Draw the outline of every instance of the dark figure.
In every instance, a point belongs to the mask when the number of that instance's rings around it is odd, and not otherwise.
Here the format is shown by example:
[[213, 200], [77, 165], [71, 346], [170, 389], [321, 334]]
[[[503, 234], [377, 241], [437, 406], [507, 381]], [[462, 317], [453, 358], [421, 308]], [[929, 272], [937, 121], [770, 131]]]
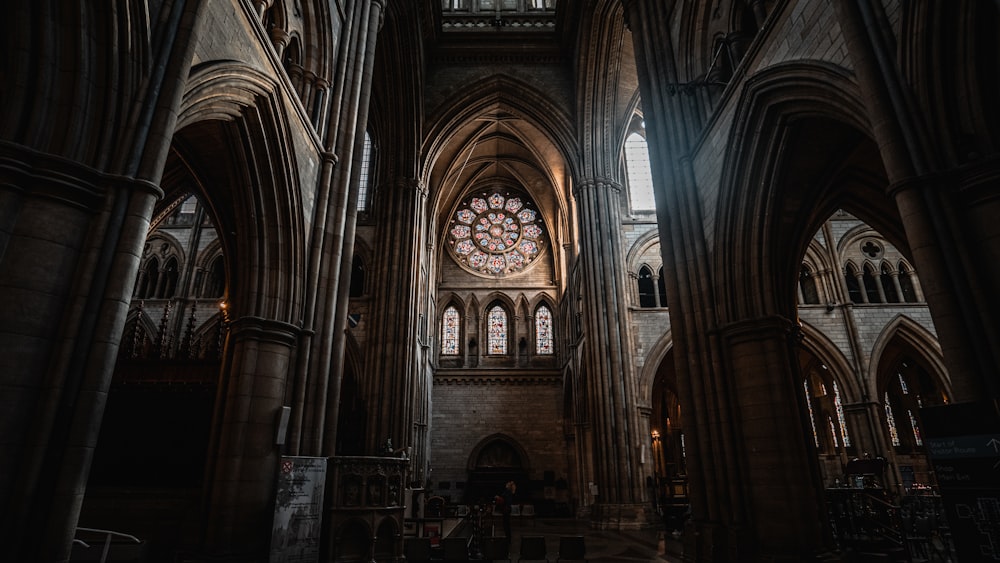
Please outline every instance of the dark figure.
[[516, 492], [516, 483], [513, 481], [508, 481], [503, 492], [498, 497], [497, 503], [501, 506], [502, 520], [505, 537], [509, 540], [511, 539], [511, 510], [514, 503], [514, 496]]

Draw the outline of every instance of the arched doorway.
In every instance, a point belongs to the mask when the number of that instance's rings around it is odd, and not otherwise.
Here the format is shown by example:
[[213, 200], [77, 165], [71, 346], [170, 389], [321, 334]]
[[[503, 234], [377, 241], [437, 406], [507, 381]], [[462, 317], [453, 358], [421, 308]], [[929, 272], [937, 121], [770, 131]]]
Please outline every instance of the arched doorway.
[[677, 378], [674, 366], [674, 358], [672, 348], [661, 360], [654, 380], [651, 397], [650, 432], [653, 472], [649, 488], [656, 509], [664, 518], [668, 528], [680, 530], [683, 526], [683, 518], [689, 507], [685, 436], [683, 414], [677, 391]]
[[495, 434], [482, 440], [473, 450], [469, 458], [469, 476], [465, 493], [466, 501], [477, 502], [483, 499], [491, 499], [502, 491], [506, 482], [513, 480], [518, 483], [526, 483], [530, 470], [527, 454], [515, 440], [502, 434]]

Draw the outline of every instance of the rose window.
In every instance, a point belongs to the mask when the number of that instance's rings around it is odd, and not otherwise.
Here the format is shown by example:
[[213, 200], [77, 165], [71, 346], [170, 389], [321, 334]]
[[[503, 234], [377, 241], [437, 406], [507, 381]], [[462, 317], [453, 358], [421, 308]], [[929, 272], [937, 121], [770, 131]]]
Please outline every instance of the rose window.
[[531, 203], [517, 196], [505, 196], [495, 192], [491, 195], [473, 196], [462, 203], [451, 222], [449, 241], [454, 258], [462, 265], [476, 272], [495, 275], [520, 271], [538, 256], [544, 241], [541, 220], [537, 211], [531, 208]]

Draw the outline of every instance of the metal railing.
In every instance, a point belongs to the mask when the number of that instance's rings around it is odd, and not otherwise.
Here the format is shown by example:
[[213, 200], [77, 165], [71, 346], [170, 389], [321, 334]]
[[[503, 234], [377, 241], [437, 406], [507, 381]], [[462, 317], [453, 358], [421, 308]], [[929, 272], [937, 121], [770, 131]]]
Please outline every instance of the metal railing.
[[[109, 554], [113, 537], [119, 537], [124, 538], [135, 544], [142, 544], [141, 540], [129, 534], [109, 530], [81, 527], [77, 527], [76, 533], [84, 532], [90, 534], [103, 534], [104, 546], [100, 561], [101, 563], [105, 563]], [[77, 544], [89, 549], [91, 546], [83, 540], [78, 538], [74, 538], [73, 543]]]

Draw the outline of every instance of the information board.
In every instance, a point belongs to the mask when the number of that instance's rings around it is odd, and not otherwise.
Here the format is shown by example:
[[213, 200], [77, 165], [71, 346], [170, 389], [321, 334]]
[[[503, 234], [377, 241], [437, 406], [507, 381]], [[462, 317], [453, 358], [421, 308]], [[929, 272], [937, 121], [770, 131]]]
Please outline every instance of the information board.
[[926, 448], [932, 462], [939, 489], [946, 508], [949, 527], [961, 563], [1000, 561], [1000, 404], [987, 402], [952, 404], [921, 409]]
[[282, 456], [278, 479], [269, 563], [315, 563], [319, 562], [324, 491], [327, 469], [327, 458], [314, 457]]

